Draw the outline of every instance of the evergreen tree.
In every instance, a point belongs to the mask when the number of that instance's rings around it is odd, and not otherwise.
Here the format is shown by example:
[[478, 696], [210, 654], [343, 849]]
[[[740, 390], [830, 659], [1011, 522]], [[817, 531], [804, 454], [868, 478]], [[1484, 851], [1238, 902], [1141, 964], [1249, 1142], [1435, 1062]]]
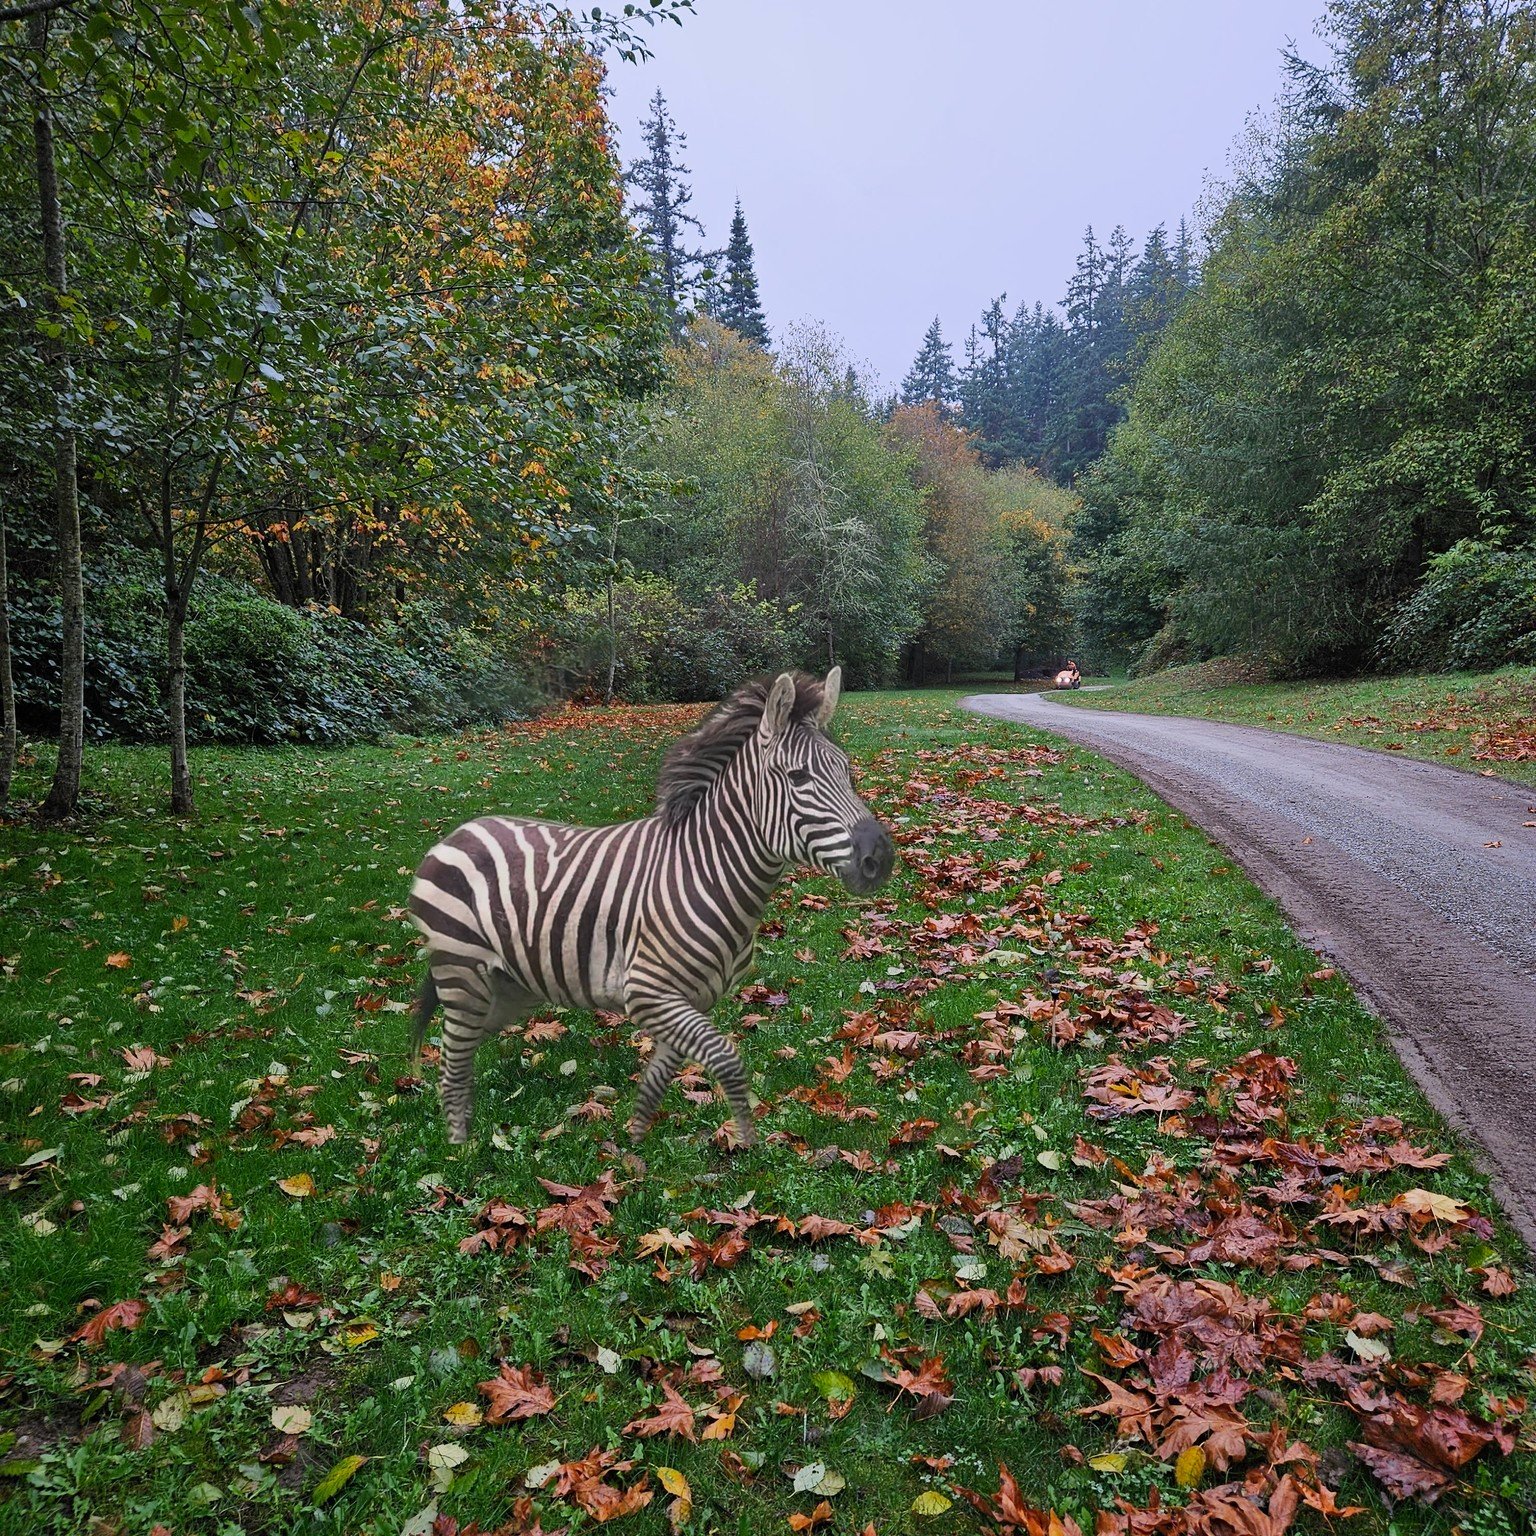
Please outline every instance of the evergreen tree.
[[1173, 259], [1174, 273], [1180, 288], [1186, 292], [1196, 285], [1199, 275], [1194, 252], [1194, 241], [1185, 218], [1181, 216], [1173, 248]]
[[928, 329], [911, 369], [903, 382], [901, 394], [902, 403], [910, 406], [932, 401], [943, 414], [949, 414], [958, 396], [953, 357], [950, 345], [944, 340], [940, 321], [937, 315]]
[[1022, 445], [1017, 441], [1018, 415], [1012, 326], [1004, 312], [1005, 293], [992, 301], [983, 313], [980, 330], [973, 326], [966, 344], [966, 362], [959, 385], [960, 415], [963, 425], [975, 436], [974, 448], [989, 469], [1022, 457]]
[[753, 249], [741, 205], [737, 199], [725, 254], [725, 270], [718, 296], [711, 308], [712, 316], [745, 339], [764, 347], [768, 346], [769, 334], [759, 296]]
[[1131, 273], [1127, 289], [1125, 313], [1130, 342], [1129, 362], [1132, 380], [1146, 359], [1161, 332], [1176, 312], [1186, 291], [1186, 284], [1180, 273], [1180, 264], [1187, 261], [1187, 251], [1170, 250], [1164, 225], [1159, 224], [1148, 235], [1140, 258]]
[[650, 105], [650, 114], [642, 128], [647, 154], [632, 165], [625, 179], [636, 194], [632, 213], [652, 256], [658, 301], [676, 333], [682, 330], [698, 278], [715, 254], [687, 244], [689, 228], [703, 238], [703, 225], [687, 211], [693, 194], [686, 179], [691, 173], [679, 157], [686, 148], [686, 139], [670, 116], [663, 93], [658, 89]]

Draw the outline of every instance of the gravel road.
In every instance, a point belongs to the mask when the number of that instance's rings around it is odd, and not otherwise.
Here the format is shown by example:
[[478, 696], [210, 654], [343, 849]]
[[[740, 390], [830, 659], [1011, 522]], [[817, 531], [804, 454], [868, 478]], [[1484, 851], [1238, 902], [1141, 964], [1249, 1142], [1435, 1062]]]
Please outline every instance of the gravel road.
[[1337, 962], [1388, 1026], [1399, 1054], [1437, 1109], [1479, 1146], [1503, 1204], [1528, 1245], [1536, 1249], [1536, 826], [1536, 789], [1381, 752], [1211, 721], [1100, 711], [1062, 704], [1047, 694], [983, 694], [964, 700], [967, 708], [1061, 734], [1131, 771], [1229, 851], [1263, 890], [1278, 901], [1302, 939]]

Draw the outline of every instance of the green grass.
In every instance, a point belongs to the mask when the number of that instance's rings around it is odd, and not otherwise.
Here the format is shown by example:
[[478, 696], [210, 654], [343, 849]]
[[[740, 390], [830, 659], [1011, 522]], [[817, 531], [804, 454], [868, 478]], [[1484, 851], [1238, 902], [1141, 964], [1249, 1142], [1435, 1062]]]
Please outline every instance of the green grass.
[[1072, 695], [1071, 702], [1084, 707], [1188, 715], [1242, 723], [1381, 749], [1497, 775], [1536, 787], [1536, 667], [1511, 667], [1488, 673], [1456, 673], [1307, 682], [1259, 683], [1233, 682], [1229, 665], [1219, 662], [1174, 668], [1097, 693]]
[[[1486, 1185], [1410, 1083], [1373, 1020], [1206, 838], [1103, 760], [924, 693], [847, 699], [839, 723], [866, 787], [903, 842], [904, 865], [886, 896], [858, 902], [821, 877], [786, 885], [768, 913], [756, 989], [716, 1011], [740, 1036], [764, 1110], [758, 1149], [728, 1154], [711, 1139], [726, 1111], [673, 1094], [638, 1158], [617, 1144], [638, 1060], [625, 1028], [572, 1013], [481, 1054], [475, 1144], [446, 1146], [430, 1066], [424, 1088], [408, 1076], [406, 1004], [418, 975], [413, 942], [398, 912], [416, 859], [448, 827], [491, 808], [603, 822], [645, 810], [659, 753], [689, 713], [635, 710], [383, 749], [196, 753], [201, 819], [187, 826], [162, 817], [159, 754], [110, 748], [93, 753], [91, 816], [76, 827], [0, 826], [0, 1098], [7, 1194], [0, 1215], [0, 1432], [0, 1532], [309, 1531], [391, 1536], [427, 1506], [491, 1531], [530, 1495], [548, 1530], [586, 1520], [548, 1486], [527, 1494], [529, 1469], [617, 1447], [658, 1492], [624, 1530], [668, 1529], [655, 1467], [676, 1468], [692, 1486], [690, 1531], [783, 1532], [819, 1498], [793, 1489], [794, 1470], [818, 1461], [847, 1481], [824, 1531], [947, 1532], [979, 1528], [953, 1484], [991, 1491], [1006, 1461], [1033, 1501], [1091, 1523], [1116, 1500], [1182, 1502], [1172, 1466], [1083, 1408], [1105, 1395], [1080, 1370], [1110, 1371], [1095, 1335], [1124, 1333], [1126, 1266], [1216, 1278], [1273, 1301], [1306, 1356], [1345, 1348], [1339, 1315], [1304, 1315], [1320, 1292], [1391, 1318], [1395, 1361], [1461, 1370], [1474, 1381], [1464, 1406], [1528, 1391], [1536, 1329], [1523, 1252], [1502, 1224], [1472, 1221], [1362, 1242], [1358, 1253], [1312, 1263], [1311, 1206], [1287, 1208], [1297, 1269], [1183, 1259], [1179, 1227], [1097, 1230], [1073, 1204], [1180, 1187], [1192, 1232], [1280, 1177], [1260, 1162], [1213, 1171], [1208, 1152], [1234, 1101], [1222, 1069], [1255, 1048], [1295, 1059], [1297, 1078], [1264, 1133], [1334, 1147], [1368, 1116], [1400, 1116], [1410, 1142], [1455, 1151], [1450, 1165], [1322, 1180], [1346, 1204], [1427, 1188], [1493, 1214]], [[1479, 1457], [1435, 1510], [1387, 1504], [1342, 1443], [1360, 1433], [1331, 1388], [1305, 1384], [1278, 1354], [1250, 1369], [1249, 1421], [1315, 1446], [1361, 1532], [1525, 1530], [1535, 1457]], [[579, 1274], [558, 1231], [500, 1252], [459, 1252], [491, 1199], [534, 1213], [550, 1201], [537, 1179], [582, 1187], [608, 1170], [621, 1186], [596, 1276]], [[694, 1208], [833, 1217], [866, 1233], [811, 1242], [757, 1225], [738, 1264], [692, 1276], [686, 1254], [638, 1255], [645, 1233], [720, 1235]], [[1090, 1119], [1082, 1075], [1115, 1054], [1132, 1063], [1161, 1055], [1196, 1097], [1186, 1114]], [[730, 1438], [696, 1443], [620, 1434], [657, 1404], [668, 1373], [703, 1418], [715, 1388], [681, 1374], [704, 1359], [743, 1400]], [[559, 1397], [552, 1412], [520, 1423], [455, 1429], [443, 1419], [504, 1362], [539, 1370]], [[884, 1349], [910, 1363], [942, 1354], [956, 1401], [930, 1418], [869, 1376]], [[150, 1260], [172, 1199], [212, 1182], [242, 1218], [232, 1229], [194, 1213], [174, 1258]], [[1172, 1042], [1136, 1044], [1102, 1008], [1140, 997], [1186, 1015], [1193, 1028]], [[916, 1033], [905, 1055], [832, 1038], [853, 1013], [882, 1007]], [[1476, 1350], [1409, 1310], [1449, 1295], [1481, 1303], [1488, 1329]], [[1028, 1309], [933, 1319], [958, 1287], [1006, 1288], [1024, 1275]], [[71, 1342], [94, 1308], [143, 1300], [140, 1326]], [[1468, 1267], [1497, 1261], [1522, 1279], [1515, 1297], [1484, 1297]], [[773, 1325], [771, 1377], [751, 1374], [742, 1329]], [[1025, 1254], [1010, 1260], [984, 1234], [993, 1215], [1023, 1224]], [[285, 1403], [308, 1406], [313, 1426], [285, 1447], [271, 1417]], [[332, 1499], [316, 1502], [326, 1471], [348, 1454], [369, 1458]], [[1031, 1256], [1046, 1232], [1076, 1267], [1050, 1275]], [[826, 1371], [854, 1383], [846, 1415], [828, 1411]], [[1063, 1366], [1061, 1385], [1016, 1386], [1017, 1368]], [[1071, 1019], [1079, 1038], [1057, 1048], [1045, 1035], [1053, 1011]], [[890, 1145], [903, 1123], [937, 1121], [927, 1140]], [[911, 1512], [928, 1489], [956, 1501], [938, 1517]], [[851, 939], [882, 936], [888, 952], [844, 959]], [[467, 1454], [437, 1478], [428, 1453], [447, 1444]], [[818, 1083], [870, 1118], [834, 1118]], [[295, 1198], [276, 1182], [308, 1174], [316, 1192]], [[141, 1074], [124, 1054], [139, 1046], [159, 1058]], [[1080, 1136], [1110, 1157], [1073, 1161]], [[976, 1199], [989, 1166], [1002, 1192]]]

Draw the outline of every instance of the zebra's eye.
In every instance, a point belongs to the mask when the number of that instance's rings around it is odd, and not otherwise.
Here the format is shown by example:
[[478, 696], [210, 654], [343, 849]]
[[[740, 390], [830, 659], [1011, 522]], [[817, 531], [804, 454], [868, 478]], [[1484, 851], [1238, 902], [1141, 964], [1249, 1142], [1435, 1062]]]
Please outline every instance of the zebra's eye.
[[800, 767], [789, 770], [788, 776], [790, 783], [798, 787], [808, 784], [813, 776], [808, 768]]

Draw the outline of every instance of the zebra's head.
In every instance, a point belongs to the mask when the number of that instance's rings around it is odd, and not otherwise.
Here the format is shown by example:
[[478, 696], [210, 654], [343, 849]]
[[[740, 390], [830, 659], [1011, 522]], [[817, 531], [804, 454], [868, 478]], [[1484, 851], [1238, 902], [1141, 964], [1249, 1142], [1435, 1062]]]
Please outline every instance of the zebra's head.
[[772, 849], [788, 862], [805, 863], [834, 874], [855, 894], [871, 893], [888, 879], [896, 857], [892, 838], [854, 790], [849, 757], [824, 734], [840, 695], [841, 668], [833, 666], [822, 686], [820, 703], [810, 712], [797, 711], [798, 680], [790, 673], [781, 674], [770, 688], [755, 738], [761, 767], [758, 817], [760, 830]]

